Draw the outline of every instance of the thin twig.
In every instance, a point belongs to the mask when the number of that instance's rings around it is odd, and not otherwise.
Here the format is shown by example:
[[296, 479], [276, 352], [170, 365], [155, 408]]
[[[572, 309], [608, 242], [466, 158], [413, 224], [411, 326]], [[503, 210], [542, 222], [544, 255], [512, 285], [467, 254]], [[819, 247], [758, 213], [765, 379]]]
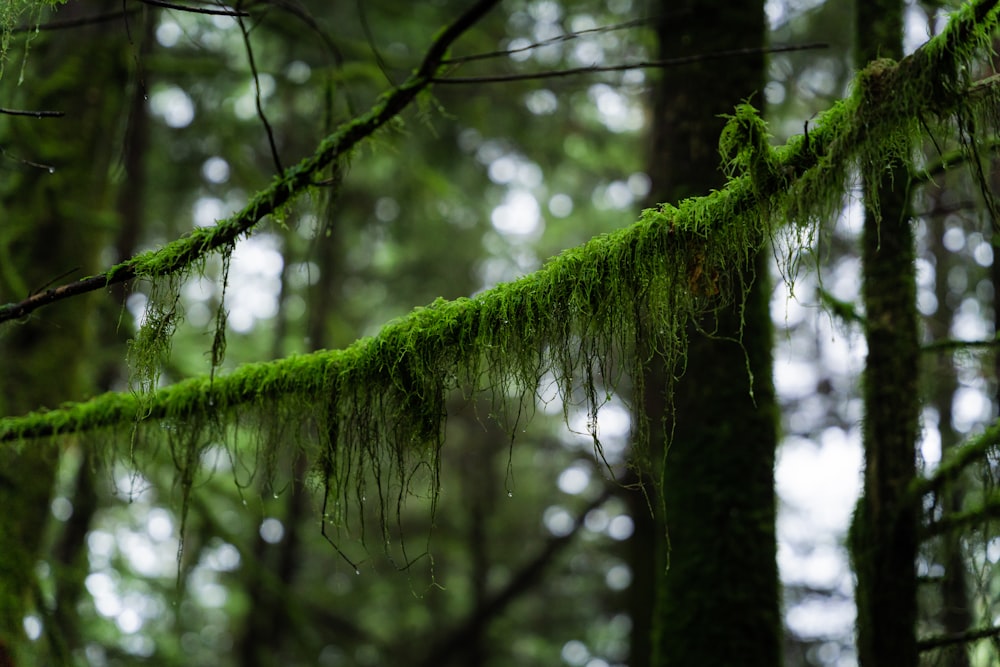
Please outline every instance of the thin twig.
[[218, 9], [210, 9], [177, 4], [163, 0], [139, 0], [139, 2], [153, 6], [192, 13], [208, 15], [218, 15], [234, 17], [250, 17], [249, 12], [226, 8]]
[[636, 27], [650, 23], [652, 19], [642, 18], [616, 24], [567, 33], [514, 49], [495, 51], [447, 59], [442, 64], [450, 65], [508, 56], [529, 51], [538, 48], [578, 38], [587, 34], [609, 32]]
[[58, 281], [63, 279], [72, 274], [80, 270], [80, 267], [74, 267], [74, 268], [67, 270], [51, 279], [46, 282], [45, 284], [31, 292], [33, 294], [45, 289], [50, 285]]
[[66, 116], [65, 112], [59, 111], [33, 110], [20, 110], [16, 109], [0, 108], [0, 114], [16, 116], [24, 116], [38, 118], [62, 117]]
[[496, 83], [564, 77], [577, 75], [640, 69], [673, 67], [702, 62], [735, 57], [828, 48], [828, 43], [809, 43], [807, 44], [781, 47], [743, 48], [682, 57], [603, 66], [597, 65], [535, 72], [468, 77], [436, 77], [432, 80], [438, 84], [471, 84]]
[[268, 120], [263, 108], [260, 78], [254, 57], [250, 37], [250, 32], [245, 23], [242, 16], [237, 21], [242, 33], [246, 52], [255, 87], [255, 105], [257, 114], [265, 129], [267, 136], [272, 157], [277, 173], [283, 173], [284, 171], [274, 136], [273, 130]]
[[375, 41], [374, 36], [368, 21], [363, 0], [356, 0], [356, 5], [361, 26], [366, 39], [373, 54], [377, 65], [390, 86], [396, 85], [390, 74], [386, 63], [382, 56], [378, 47]]
[[[6, 158], [30, 167], [45, 170], [52, 174], [55, 170], [55, 166], [36, 162], [23, 158], [17, 156], [10, 153], [0, 145], [0, 155]], [[0, 321], [4, 321], [1, 318]]]

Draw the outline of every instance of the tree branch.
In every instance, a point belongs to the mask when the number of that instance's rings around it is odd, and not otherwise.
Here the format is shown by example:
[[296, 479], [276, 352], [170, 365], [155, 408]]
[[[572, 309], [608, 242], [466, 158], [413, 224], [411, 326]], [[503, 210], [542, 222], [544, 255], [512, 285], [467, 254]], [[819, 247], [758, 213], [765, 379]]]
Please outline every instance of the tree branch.
[[65, 112], [59, 111], [31, 110], [21, 110], [4, 108], [0, 108], [0, 114], [16, 116], [25, 116], [37, 118], [62, 117], [66, 116]]
[[959, 633], [932, 637], [924, 640], [918, 641], [917, 645], [918, 651], [925, 652], [936, 649], [957, 644], [970, 643], [977, 640], [993, 637], [1000, 635], [1000, 627], [988, 627], [986, 628], [974, 629]]
[[[971, 157], [967, 150], [957, 149], [939, 155], [935, 161], [910, 174], [910, 180], [913, 185], [924, 185], [933, 182], [936, 177], [942, 175], [952, 168], [967, 163]], [[988, 151], [996, 151], [1000, 146], [1000, 138], [994, 138], [985, 142], [978, 148]]]
[[262, 94], [260, 79], [250, 39], [250, 31], [241, 15], [237, 20], [243, 39], [245, 49], [254, 84], [255, 100], [255, 106], [257, 114], [265, 130], [271, 152], [273, 162], [277, 173], [282, 173], [284, 170], [272, 128], [263, 109]]
[[[795, 136], [783, 147], [771, 148], [764, 123], [748, 104], [738, 107], [719, 141], [726, 157], [728, 185], [705, 196], [645, 211], [637, 223], [564, 252], [537, 272], [469, 298], [435, 302], [383, 327], [376, 337], [361, 339], [344, 349], [243, 366], [225, 377], [191, 379], [145, 396], [112, 393], [50, 411], [0, 419], [0, 443], [169, 418], [198, 429], [198, 416], [232, 413], [281, 400], [302, 410], [302, 398], [324, 402], [338, 455], [375, 438], [396, 451], [440, 437], [446, 394], [464, 382], [475, 388], [534, 391], [544, 373], [552, 371], [568, 396], [575, 381], [595, 382], [592, 364], [616, 352], [640, 345], [654, 346], [674, 363], [682, 356], [687, 325], [707, 308], [705, 296], [725, 289], [729, 298], [738, 298], [745, 285], [720, 285], [711, 277], [730, 274], [733, 263], [761, 248], [783, 224], [825, 218], [842, 205], [841, 185], [859, 165], [877, 172], [887, 157], [886, 136], [898, 141], [890, 145], [902, 156], [922, 141], [918, 118], [968, 112], [964, 78], [975, 47], [987, 48], [981, 36], [996, 27], [997, 16], [974, 30], [967, 22], [985, 5], [995, 9], [1000, 0], [984, 0], [961, 11], [945, 32], [897, 64], [878, 61], [861, 73], [852, 97], [823, 114], [806, 140]], [[448, 43], [493, 3], [481, 2], [440, 35], [417, 73], [363, 117], [326, 139], [313, 156], [287, 171], [282, 180], [252, 200], [246, 209], [213, 229], [200, 229], [163, 251], [140, 256], [96, 278], [100, 286], [137, 275], [167, 275], [247, 231], [253, 222], [307, 188], [315, 172], [394, 115], [431, 81]], [[940, 468], [936, 477], [913, 484], [913, 501], [944, 482], [951, 471], [995, 444], [1000, 433], [996, 423], [982, 437]], [[645, 347], [622, 373], [639, 373], [649, 350]], [[968, 34], [973, 44], [955, 43], [955, 33]], [[907, 145], [897, 144], [903, 131], [910, 137]]]
[[924, 495], [937, 492], [948, 483], [955, 480], [962, 472], [966, 468], [987, 456], [1000, 445], [1000, 420], [996, 420], [986, 428], [984, 432], [968, 441], [957, 450], [953, 456], [949, 457], [939, 465], [932, 476], [917, 480], [910, 490], [910, 502], [919, 503]]
[[166, 9], [181, 11], [191, 13], [209, 15], [218, 15], [234, 17], [250, 17], [249, 12], [225, 8], [218, 9], [204, 8], [178, 4], [161, 0], [139, 0], [141, 3]]
[[634, 69], [675, 67], [700, 62], [729, 58], [772, 53], [777, 53], [828, 48], [829, 44], [817, 42], [800, 45], [760, 48], [743, 48], [675, 58], [603, 66], [595, 65], [546, 71], [467, 77], [435, 77], [434, 82], [440, 84], [471, 84], [496, 83], [564, 77], [577, 75], [630, 70]]
[[931, 538], [975, 525], [1000, 517], [1000, 494], [993, 494], [981, 502], [977, 507], [961, 512], [948, 513], [937, 520], [932, 521], [924, 527], [921, 534], [923, 542]]
[[29, 296], [21, 301], [0, 306], [0, 323], [22, 318], [45, 305], [141, 277], [163, 277], [182, 271], [207, 254], [232, 246], [240, 236], [248, 234], [264, 217], [273, 213], [299, 196], [314, 184], [315, 175], [372, 134], [408, 106], [420, 92], [430, 85], [449, 46], [500, 0], [479, 0], [454, 22], [442, 31], [432, 44], [418, 70], [401, 85], [382, 97], [378, 103], [364, 115], [339, 127], [337, 131], [323, 140], [314, 154], [286, 170], [271, 186], [255, 195], [243, 209], [214, 227], [196, 228], [187, 236], [169, 243], [162, 249], [141, 254], [100, 273]]
[[[588, 34], [609, 32], [637, 27], [651, 23], [653, 19], [649, 18], [641, 18], [617, 24], [608, 25], [564, 34], [517, 48], [500, 51], [494, 51], [451, 58], [444, 60], [442, 64], [453, 65], [482, 60], [508, 56], [529, 51], [538, 48], [578, 38]], [[681, 11], [676, 14], [690, 13]]]
[[1000, 338], [980, 340], [967, 340], [947, 339], [935, 341], [922, 346], [921, 351], [928, 353], [934, 353], [958, 350], [981, 349], [987, 349], [997, 347], [1000, 343]]

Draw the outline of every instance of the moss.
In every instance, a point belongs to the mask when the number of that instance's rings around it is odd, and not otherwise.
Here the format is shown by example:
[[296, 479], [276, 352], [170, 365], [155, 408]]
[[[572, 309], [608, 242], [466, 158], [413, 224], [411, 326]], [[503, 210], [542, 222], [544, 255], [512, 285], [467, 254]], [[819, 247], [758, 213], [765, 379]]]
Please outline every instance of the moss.
[[[97, 429], [124, 435], [134, 429], [133, 444], [167, 437], [176, 453], [183, 486], [198, 458], [191, 454], [210, 438], [236, 442], [236, 435], [282, 426], [311, 457], [327, 494], [346, 506], [362, 470], [392, 471], [393, 479], [376, 479], [380, 498], [387, 487], [404, 494], [412, 474], [411, 456], [435, 469], [448, 393], [459, 388], [492, 392], [499, 400], [521, 397], [510, 417], [517, 421], [543, 375], [552, 373], [566, 397], [580, 384], [589, 409], [596, 410], [617, 376], [609, 376], [610, 358], [624, 362], [623, 372], [636, 378], [656, 351], [675, 375], [684, 359], [687, 325], [721, 302], [743, 300], [754, 275], [730, 269], [752, 265], [752, 256], [791, 222], [806, 229], [839, 210], [846, 180], [857, 168], [867, 175], [879, 174], [887, 156], [907, 159], [925, 138], [933, 118], [938, 128], [993, 102], [985, 96], [966, 96], [962, 74], [997, 22], [994, 9], [975, 26], [969, 20], [980, 3], [962, 13], [943, 34], [899, 64], [880, 60], [859, 74], [851, 96], [825, 112], [808, 135], [772, 148], [765, 123], [749, 104], [737, 107], [719, 142], [729, 179], [724, 189], [645, 211], [635, 224], [561, 253], [535, 273], [471, 298], [435, 302], [386, 325], [376, 337], [363, 339], [344, 349], [245, 366], [227, 376], [192, 379], [145, 395], [107, 394], [86, 402], [0, 420], [0, 442], [17, 442]], [[280, 208], [307, 187], [313, 173], [395, 114], [404, 102], [393, 92], [365, 116], [325, 140], [314, 156], [293, 167], [235, 216], [110, 270], [108, 279], [121, 272], [156, 278], [186, 271], [208, 251], [229, 249], [255, 220]], [[140, 369], [136, 385], [143, 392], [154, 389], [156, 362], [167, 348], [177, 285], [161, 282], [156, 306], [132, 349]], [[261, 411], [273, 415], [263, 424], [257, 416]], [[415, 95], [417, 83], [403, 87]]]
[[[29, 23], [38, 24], [45, 10], [66, 2], [66, 0], [5, 0], [0, 6], [0, 79], [3, 75], [9, 50], [11, 37], [15, 29], [19, 28], [26, 15]], [[27, 55], [27, 45], [25, 53]]]

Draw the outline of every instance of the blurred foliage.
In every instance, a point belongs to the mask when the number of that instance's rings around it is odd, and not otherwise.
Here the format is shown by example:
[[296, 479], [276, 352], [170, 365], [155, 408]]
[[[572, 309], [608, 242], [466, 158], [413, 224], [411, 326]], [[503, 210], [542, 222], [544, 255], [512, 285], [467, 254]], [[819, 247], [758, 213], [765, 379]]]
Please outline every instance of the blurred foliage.
[[[633, 524], [623, 492], [595, 452], [584, 414], [571, 413], [568, 434], [559, 400], [543, 391], [532, 422], [513, 448], [496, 404], [450, 402], [439, 499], [410, 497], [395, 521], [384, 522], [375, 502], [339, 530], [327, 524], [320, 495], [304, 476], [301, 460], [252, 440], [241, 444], [257, 465], [233, 461], [219, 443], [206, 442], [200, 451], [205, 471], [179, 485], [170, 447], [142, 453], [156, 464], [137, 470], [130, 455], [95, 462], [85, 440], [68, 444], [59, 458], [31, 609], [24, 623], [37, 664], [53, 664], [64, 640], [75, 664], [106, 665], [607, 665], [627, 662], [630, 625], [624, 597], [632, 576], [625, 547]], [[436, 298], [465, 296], [535, 269], [545, 257], [634, 219], [650, 188], [644, 165], [646, 69], [614, 73], [475, 85], [439, 85], [328, 176], [330, 182], [240, 243], [227, 268], [213, 258], [181, 287], [175, 336], [160, 371], [160, 384], [211, 371], [216, 314], [224, 303], [228, 343], [219, 374], [244, 363], [343, 345]], [[131, 99], [122, 127], [101, 136], [120, 158], [102, 179], [119, 191], [116, 213], [98, 216], [109, 235], [101, 257], [105, 266], [227, 216], [272, 179], [276, 169], [267, 131], [256, 111], [257, 92], [283, 166], [301, 159], [336, 124], [351, 118], [416, 67], [434, 34], [468, 2], [243, 2], [244, 20], [130, 3], [106, 28], [127, 43], [128, 82], [113, 85]], [[645, 5], [628, 1], [508, 0], [453, 48], [454, 75], [485, 76], [649, 59], [652, 39]], [[820, 235], [815, 259], [824, 280], [796, 275], [797, 301], [776, 297], [779, 344], [818, 364], [804, 375], [814, 381], [807, 391], [785, 393], [784, 427], [793, 445], [847, 438], [858, 422], [855, 379], [826, 342], [837, 333], [828, 316], [807, 317], [812, 289], [826, 288], [839, 303], [856, 299], [856, 238], [848, 225], [835, 225]], [[773, 55], [764, 92], [778, 141], [807, 129], [815, 114], [843, 95], [853, 69], [850, 3], [769, 3], [773, 43], [826, 40], [827, 51]], [[990, 238], [981, 208], [969, 206], [969, 185], [943, 185], [941, 198], [926, 198], [928, 213], [943, 217], [946, 254], [922, 240], [921, 259], [930, 268], [955, 259], [937, 303], [953, 310], [951, 335], [986, 338], [994, 333]], [[787, 664], [850, 664], [850, 619], [819, 627], [795, 621], [818, 600], [847, 601], [851, 577], [790, 576], [787, 550], [839, 555], [837, 544], [814, 544], [778, 524], [786, 551]], [[104, 307], [95, 347], [86, 348], [99, 389], [127, 389], [126, 339], [154, 297], [146, 284], [113, 293], [116, 307]], [[998, 556], [984, 519], [982, 543], [968, 546], [977, 615], [987, 620], [996, 609], [991, 575]], [[627, 406], [616, 401], [605, 407], [602, 442], [610, 469], [621, 476], [629, 426]], [[44, 64], [46, 39], [74, 45], [77, 32], [12, 33], [7, 63]], [[952, 354], [961, 388], [993, 396], [995, 381], [985, 379], [990, 355]], [[85, 586], [71, 610], [79, 637], [55, 637], [60, 581]], [[50, 157], [42, 141], [3, 158], [3, 173], [30, 174]], [[41, 82], [6, 76], [3, 91], [29, 108]], [[457, 64], [461, 57], [523, 47], [573, 32], [591, 31], [533, 49]], [[69, 534], [82, 529], [83, 565], [56, 557]], [[939, 591], [923, 589], [928, 630], [938, 629]], [[94, 176], [92, 161], [57, 165], [67, 178]], [[4, 26], [32, 22], [5, 2]], [[934, 27], [939, 19], [913, 4], [911, 19]], [[937, 555], [929, 549], [921, 572], [937, 575]], [[993, 482], [987, 474], [969, 498], [983, 497]], [[257, 69], [256, 83], [248, 62], [247, 38]], [[184, 495], [191, 497], [186, 517], [179, 515]], [[4, 118], [4, 137], [18, 131]], [[86, 65], [87, 51], [68, 59]], [[962, 434], [974, 427], [958, 416]]]

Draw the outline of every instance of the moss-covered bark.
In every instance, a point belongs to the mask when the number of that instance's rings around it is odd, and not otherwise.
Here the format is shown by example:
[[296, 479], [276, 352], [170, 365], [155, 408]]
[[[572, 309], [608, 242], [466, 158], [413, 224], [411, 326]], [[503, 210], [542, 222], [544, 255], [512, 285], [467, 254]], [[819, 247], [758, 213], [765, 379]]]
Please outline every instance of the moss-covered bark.
[[[916, 450], [920, 402], [918, 390], [919, 356], [915, 271], [915, 241], [910, 219], [906, 173], [902, 162], [888, 160], [877, 166], [884, 173], [869, 172], [864, 183], [867, 208], [863, 237], [863, 285], [868, 353], [864, 375], [865, 419], [863, 433], [865, 452], [864, 490], [851, 529], [851, 550], [857, 578], [857, 639], [859, 662], [864, 667], [918, 665], [916, 637], [916, 571], [918, 508], [905, 493], [916, 477]], [[903, 4], [898, 0], [880, 0], [858, 4], [858, 56], [861, 61], [901, 56]], [[877, 87], [868, 92], [877, 96]]]
[[[773, 667], [781, 662], [773, 471], [776, 440], [776, 409], [772, 381], [768, 275], [765, 261], [736, 254], [729, 265], [705, 285], [711, 309], [691, 325], [685, 368], [672, 402], [661, 399], [672, 382], [658, 372], [646, 375], [647, 407], [652, 438], [668, 443], [662, 479], [665, 516], [650, 536], [660, 557], [644, 566], [654, 568], [651, 579], [656, 582], [653, 659], [647, 663], [637, 650], [634, 664], [671, 665], [740, 665]], [[753, 96], [760, 97], [764, 80], [764, 58], [755, 55], [735, 61], [709, 61], [664, 72], [655, 96], [653, 145], [649, 169], [656, 201], [676, 201], [724, 185], [718, 147], [725, 120], [719, 117]], [[764, 6], [759, 0], [661, 3], [658, 28], [659, 58], [669, 58], [741, 47], [760, 48], [765, 44]], [[735, 298], [719, 298], [711, 288], [716, 281], [737, 285]], [[636, 608], [637, 632], [645, 632], [642, 614], [650, 611]], [[663, 519], [669, 535], [669, 554], [663, 540]], [[673, 430], [667, 438], [659, 424]]]
[[[117, 26], [102, 25], [52, 39], [37, 37], [33, 42], [25, 74], [24, 89], [30, 88], [32, 103], [67, 111], [65, 118], [7, 120], [2, 127], [2, 144], [7, 154], [0, 194], [3, 223], [0, 233], [0, 295], [15, 297], [37, 289], [70, 270], [95, 271], [108, 227], [109, 166], [115, 155], [114, 141], [125, 83], [125, 41]], [[38, 606], [36, 566], [49, 518], [50, 495], [60, 454], [52, 446], [18, 450], [7, 448], [0, 455], [0, 631], [0, 654], [8, 649], [10, 664], [18, 665], [29, 656], [53, 664], [68, 660], [67, 637], [46, 627], [48, 639], [26, 649], [23, 620], [29, 611], [37, 614], [46, 626], [49, 609]], [[89, 347], [93, 340], [92, 299], [81, 299], [65, 308], [20, 322], [0, 336], [0, 409], [7, 413], [54, 405], [92, 391]], [[2, 83], [6, 100], [18, 100], [17, 77], [8, 72]], [[12, 156], [52, 166], [54, 171], [17, 162]], [[72, 575], [80, 587], [84, 572], [78, 569]], [[74, 585], [55, 573], [70, 589]]]

